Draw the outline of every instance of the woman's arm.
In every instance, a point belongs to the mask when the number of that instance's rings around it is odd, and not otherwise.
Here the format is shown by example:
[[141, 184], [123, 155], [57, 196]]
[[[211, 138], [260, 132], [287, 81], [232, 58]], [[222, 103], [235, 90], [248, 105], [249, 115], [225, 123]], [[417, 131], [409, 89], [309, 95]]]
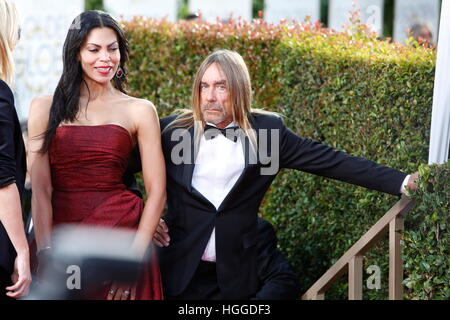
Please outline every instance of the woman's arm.
[[27, 295], [29, 290], [29, 286], [31, 282], [30, 262], [28, 242], [25, 235], [19, 191], [16, 184], [14, 183], [0, 189], [0, 220], [5, 228], [10, 239], [16, 251], [17, 255], [15, 262], [13, 277], [13, 285], [7, 288], [7, 296], [14, 298], [19, 298]]
[[160, 217], [165, 205], [166, 197], [166, 177], [164, 157], [162, 151], [159, 121], [156, 109], [151, 102], [144, 100], [139, 100], [139, 106], [133, 111], [137, 130], [137, 135], [141, 159], [143, 176], [145, 187], [148, 197], [141, 218], [135, 239], [134, 244], [140, 254], [143, 256], [157, 228]]
[[50, 246], [52, 225], [52, 205], [51, 207], [52, 187], [48, 152], [42, 154], [39, 151], [43, 143], [43, 134], [47, 129], [49, 112], [52, 100], [51, 96], [42, 96], [34, 99], [31, 104], [29, 113], [28, 128], [29, 136], [28, 143], [29, 171], [32, 189], [32, 216], [35, 236], [38, 250], [45, 248]]
[[12, 92], [10, 90], [4, 82], [0, 81], [0, 221], [5, 229], [10, 240], [17, 253], [13, 275], [13, 285], [7, 288], [7, 295], [13, 298], [18, 298], [26, 295], [31, 281], [29, 250], [24, 228], [19, 191], [16, 182], [16, 162], [14, 134], [15, 130], [15, 112]]
[[24, 229], [19, 191], [15, 183], [9, 185], [0, 189], [0, 220], [5, 228], [12, 243], [18, 255], [28, 255], [29, 251]]

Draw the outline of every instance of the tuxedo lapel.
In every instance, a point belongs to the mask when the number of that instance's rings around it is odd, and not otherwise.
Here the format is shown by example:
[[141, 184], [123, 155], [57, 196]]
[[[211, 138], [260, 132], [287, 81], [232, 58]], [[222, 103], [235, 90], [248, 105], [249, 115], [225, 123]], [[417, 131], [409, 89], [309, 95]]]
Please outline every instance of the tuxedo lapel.
[[[252, 149], [251, 146], [249, 137], [242, 133], [240, 136], [244, 155], [245, 162], [245, 166], [243, 171], [234, 185], [226, 197], [221, 204], [218, 210], [219, 211], [226, 207], [233, 199], [234, 195], [237, 191], [239, 186], [248, 174], [257, 167], [257, 151]], [[249, 116], [249, 120], [254, 130], [258, 138], [258, 129], [254, 120], [253, 116]]]
[[245, 138], [245, 150], [244, 148], [246, 163], [246, 170], [249, 166], [254, 165], [258, 164], [258, 151], [259, 140], [258, 142], [259, 137], [258, 132], [259, 128], [253, 115], [250, 114], [248, 118], [252, 129], [253, 129], [256, 136], [256, 144], [253, 149], [250, 144], [250, 140], [246, 135]]
[[182, 171], [182, 181], [189, 191], [190, 192], [192, 192], [192, 181], [193, 173], [195, 166], [195, 160], [196, 156], [195, 152], [196, 148], [194, 147], [195, 143], [194, 129], [193, 127], [188, 130], [189, 131], [190, 141], [190, 158], [188, 162], [183, 165], [182, 166], [183, 170]]

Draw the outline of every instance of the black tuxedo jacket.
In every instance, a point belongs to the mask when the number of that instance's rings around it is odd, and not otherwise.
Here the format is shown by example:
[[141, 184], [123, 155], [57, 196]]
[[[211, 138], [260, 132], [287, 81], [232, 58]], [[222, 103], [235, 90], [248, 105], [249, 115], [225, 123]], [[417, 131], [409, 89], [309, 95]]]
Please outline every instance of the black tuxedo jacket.
[[289, 262], [277, 248], [277, 240], [275, 231], [270, 223], [262, 218], [258, 218], [257, 226], [258, 230], [257, 235], [257, 242], [258, 256], [257, 260], [258, 274], [258, 290], [252, 298], [254, 300], [291, 300], [298, 299], [300, 295], [300, 284], [296, 273]]
[[[26, 157], [22, 133], [16, 110], [14, 106], [14, 99], [13, 94], [8, 86], [4, 81], [0, 80], [0, 188], [5, 187], [15, 182], [21, 194], [23, 193], [26, 170]], [[16, 254], [14, 249], [3, 226], [0, 221], [0, 269], [12, 274], [14, 261]]]
[[[252, 297], [258, 291], [257, 228], [257, 216], [261, 201], [277, 173], [262, 176], [261, 169], [270, 165], [263, 165], [259, 156], [256, 162], [251, 160], [248, 138], [244, 139], [246, 164], [243, 173], [218, 209], [191, 185], [194, 167], [193, 161], [195, 154], [193, 149], [187, 156], [191, 163], [181, 163], [177, 160], [172, 161], [173, 155], [182, 154], [186, 157], [185, 150], [180, 152], [180, 140], [173, 133], [180, 128], [171, 128], [163, 132], [162, 142], [167, 174], [167, 211], [165, 218], [168, 225], [171, 241], [169, 246], [158, 250], [165, 293], [171, 296], [179, 295], [188, 285], [199, 263], [213, 229], [216, 228], [216, 263], [218, 284], [224, 296], [230, 299], [244, 299]], [[276, 150], [271, 150], [271, 140], [275, 139], [279, 146], [279, 167], [295, 169], [342, 181], [391, 194], [398, 195], [406, 174], [365, 159], [351, 156], [309, 139], [301, 138], [285, 126], [280, 118], [272, 115], [252, 114], [249, 119], [256, 132], [266, 129], [268, 141], [268, 156], [276, 156]], [[175, 117], [161, 118], [161, 128], [164, 129]], [[191, 139], [191, 146], [194, 150], [193, 128], [183, 137]], [[261, 145], [260, 138], [257, 145]]]

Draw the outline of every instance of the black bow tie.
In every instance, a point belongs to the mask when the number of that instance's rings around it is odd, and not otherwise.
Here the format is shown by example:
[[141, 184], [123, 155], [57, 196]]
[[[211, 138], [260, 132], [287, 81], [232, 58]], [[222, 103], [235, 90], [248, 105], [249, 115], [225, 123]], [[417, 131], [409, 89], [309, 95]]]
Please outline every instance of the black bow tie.
[[216, 137], [220, 134], [234, 142], [237, 142], [238, 135], [234, 132], [240, 127], [236, 126], [224, 128], [218, 128], [211, 125], [206, 124], [204, 131], [206, 140], [214, 139]]

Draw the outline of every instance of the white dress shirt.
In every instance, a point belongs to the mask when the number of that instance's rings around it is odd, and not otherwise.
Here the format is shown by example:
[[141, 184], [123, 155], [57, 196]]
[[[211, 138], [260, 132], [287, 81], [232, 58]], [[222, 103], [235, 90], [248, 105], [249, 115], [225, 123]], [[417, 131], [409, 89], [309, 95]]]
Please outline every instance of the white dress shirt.
[[[192, 180], [192, 186], [198, 191], [218, 209], [223, 201], [231, 190], [242, 173], [245, 166], [245, 160], [242, 145], [239, 137], [235, 143], [221, 134], [212, 139], [206, 140], [204, 136], [201, 139], [195, 163]], [[201, 260], [216, 262], [215, 237], [215, 228], [214, 228]], [[234, 126], [233, 122], [226, 127]]]
[[401, 194], [405, 193], [407, 184], [411, 175], [407, 175], [404, 180], [401, 186], [400, 193], [403, 193]]

